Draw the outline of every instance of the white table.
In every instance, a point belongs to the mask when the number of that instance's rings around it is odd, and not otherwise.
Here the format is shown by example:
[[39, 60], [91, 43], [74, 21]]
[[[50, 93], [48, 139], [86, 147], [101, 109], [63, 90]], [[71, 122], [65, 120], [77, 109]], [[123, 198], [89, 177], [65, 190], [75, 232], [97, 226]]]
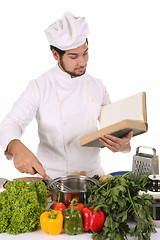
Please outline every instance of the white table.
[[[60, 235], [52, 236], [50, 235], [45, 233], [40, 229], [38, 229], [38, 230], [34, 232], [21, 234], [17, 235], [10, 235], [6, 233], [0, 234], [0, 240], [83, 240], [91, 240], [91, 234], [87, 233], [82, 233], [78, 235], [72, 236], [68, 235], [64, 233], [58, 234]], [[157, 232], [156, 234], [152, 234], [151, 239], [152, 240], [160, 240], [160, 227], [156, 228]], [[132, 237], [128, 237], [128, 240], [137, 240], [137, 239]]]

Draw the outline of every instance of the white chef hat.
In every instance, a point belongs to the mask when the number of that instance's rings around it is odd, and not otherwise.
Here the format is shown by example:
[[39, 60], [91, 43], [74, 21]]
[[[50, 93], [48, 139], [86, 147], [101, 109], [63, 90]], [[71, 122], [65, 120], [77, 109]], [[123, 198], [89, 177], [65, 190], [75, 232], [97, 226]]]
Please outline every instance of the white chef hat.
[[63, 18], [55, 22], [45, 29], [45, 33], [50, 45], [54, 46], [62, 50], [67, 50], [71, 49], [76, 48], [83, 45], [86, 41], [86, 39], [88, 36], [89, 32], [87, 23], [84, 17], [74, 17], [70, 12], [66, 12], [63, 16]]

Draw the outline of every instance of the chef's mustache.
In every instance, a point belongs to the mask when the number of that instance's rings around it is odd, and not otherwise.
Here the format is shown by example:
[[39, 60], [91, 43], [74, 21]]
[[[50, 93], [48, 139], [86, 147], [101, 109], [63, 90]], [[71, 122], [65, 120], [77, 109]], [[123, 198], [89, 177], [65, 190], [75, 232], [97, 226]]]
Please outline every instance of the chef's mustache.
[[86, 68], [87, 64], [86, 65], [78, 67], [79, 68], [75, 68], [75, 70], [82, 69]]

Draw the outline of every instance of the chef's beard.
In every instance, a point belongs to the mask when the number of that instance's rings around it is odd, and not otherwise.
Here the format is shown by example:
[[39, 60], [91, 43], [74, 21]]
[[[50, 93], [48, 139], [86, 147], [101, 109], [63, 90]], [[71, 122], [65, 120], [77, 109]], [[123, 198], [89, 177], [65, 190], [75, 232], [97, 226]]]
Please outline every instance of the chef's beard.
[[59, 63], [62, 69], [72, 77], [78, 77], [84, 75], [86, 71], [86, 65], [83, 67], [78, 67], [80, 68], [84, 68], [85, 66], [85, 69], [83, 73], [79, 74], [77, 74], [74, 72], [69, 71], [65, 68], [62, 58], [61, 58]]

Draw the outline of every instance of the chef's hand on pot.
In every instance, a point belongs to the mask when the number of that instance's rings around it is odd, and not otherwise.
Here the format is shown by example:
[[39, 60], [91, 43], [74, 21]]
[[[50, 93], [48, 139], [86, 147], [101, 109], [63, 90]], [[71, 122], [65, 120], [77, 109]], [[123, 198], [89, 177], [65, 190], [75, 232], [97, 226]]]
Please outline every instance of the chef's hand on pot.
[[133, 135], [133, 131], [130, 131], [127, 135], [121, 138], [116, 137], [111, 135], [105, 135], [100, 138], [99, 137], [99, 142], [102, 143], [102, 144], [113, 152], [118, 152], [127, 150], [130, 146], [130, 141]]
[[43, 178], [47, 180], [48, 176], [46, 174], [44, 169], [42, 165], [36, 156], [19, 140], [15, 139], [8, 144], [7, 150], [9, 153], [13, 155], [13, 160], [15, 168], [16, 168], [22, 173], [28, 173], [32, 175], [39, 173]]

